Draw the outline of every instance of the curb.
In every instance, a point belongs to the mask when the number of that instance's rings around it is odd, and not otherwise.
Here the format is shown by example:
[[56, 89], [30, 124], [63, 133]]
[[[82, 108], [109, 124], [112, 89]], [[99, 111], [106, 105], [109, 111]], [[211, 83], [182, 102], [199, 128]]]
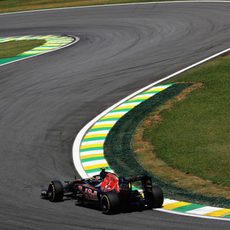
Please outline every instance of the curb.
[[112, 110], [96, 122], [87, 132], [81, 142], [80, 151], [80, 158], [83, 169], [86, 173], [87, 177], [91, 177], [100, 173], [102, 167], [107, 167], [109, 171], [113, 172], [109, 165], [104, 156], [104, 145], [106, 138], [108, 134], [112, 128], [118, 121], [121, 118], [135, 107], [137, 106], [146, 100], [152, 97], [158, 93], [166, 89], [173, 84], [168, 84], [166, 85], [156, 86], [149, 89], [145, 91], [126, 101]]
[[0, 66], [6, 65], [12, 63], [22, 60], [37, 56], [54, 51], [67, 47], [74, 44], [79, 41], [79, 38], [71, 36], [63, 36], [47, 35], [39, 36], [31, 35], [28, 35], [24, 36], [20, 36], [4, 37], [0, 37], [0, 43], [2, 43], [12, 41], [28, 40], [39, 39], [43, 39], [47, 41], [42, 45], [34, 48], [28, 51], [26, 51], [13, 57], [9, 58], [0, 58]]

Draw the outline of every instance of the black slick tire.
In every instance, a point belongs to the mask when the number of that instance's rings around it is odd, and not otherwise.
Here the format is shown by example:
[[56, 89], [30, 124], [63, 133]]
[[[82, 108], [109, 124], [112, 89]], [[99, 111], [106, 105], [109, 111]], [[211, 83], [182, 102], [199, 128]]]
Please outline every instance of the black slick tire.
[[101, 201], [101, 205], [102, 213], [109, 215], [112, 214], [118, 213], [120, 210], [120, 200], [118, 196], [119, 195], [114, 192], [110, 192], [112, 193], [107, 193], [102, 196]]
[[156, 186], [156, 185], [152, 187], [152, 194], [150, 194], [148, 201], [148, 203], [147, 204], [149, 209], [156, 208], [161, 208], [163, 204], [164, 198], [162, 189], [158, 186]]
[[64, 191], [62, 183], [59, 181], [52, 181], [49, 186], [48, 189], [48, 197], [49, 201], [54, 202], [58, 202], [63, 200]]

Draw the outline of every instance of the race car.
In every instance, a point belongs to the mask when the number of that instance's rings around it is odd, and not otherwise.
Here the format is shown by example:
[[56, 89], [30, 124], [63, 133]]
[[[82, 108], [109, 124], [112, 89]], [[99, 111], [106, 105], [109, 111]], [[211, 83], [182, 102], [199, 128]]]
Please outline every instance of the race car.
[[94, 176], [88, 179], [76, 179], [72, 181], [68, 181], [62, 182], [58, 180], [51, 181], [47, 189], [42, 189], [41, 196], [43, 199], [47, 199], [52, 202], [57, 202], [62, 201], [65, 199], [71, 199], [75, 200], [75, 205], [85, 205], [92, 204], [97, 205], [101, 209], [104, 214], [111, 214], [118, 213], [125, 210], [136, 209], [142, 210], [147, 209], [158, 208], [162, 207], [163, 202], [164, 198], [162, 190], [159, 186], [153, 185], [150, 177], [145, 175], [143, 176], [134, 176], [127, 178], [123, 177], [119, 177], [114, 173], [108, 172], [104, 169], [102, 169], [99, 175]]

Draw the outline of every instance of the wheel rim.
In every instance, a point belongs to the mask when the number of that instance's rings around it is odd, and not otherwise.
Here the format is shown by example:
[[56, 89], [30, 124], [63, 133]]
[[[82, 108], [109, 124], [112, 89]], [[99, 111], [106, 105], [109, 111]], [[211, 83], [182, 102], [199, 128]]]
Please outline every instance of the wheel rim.
[[102, 208], [103, 212], [108, 212], [110, 208], [110, 206], [109, 201], [107, 197], [103, 197], [102, 202]]
[[48, 191], [48, 199], [52, 201], [53, 199], [54, 201], [54, 189], [52, 185], [50, 185]]

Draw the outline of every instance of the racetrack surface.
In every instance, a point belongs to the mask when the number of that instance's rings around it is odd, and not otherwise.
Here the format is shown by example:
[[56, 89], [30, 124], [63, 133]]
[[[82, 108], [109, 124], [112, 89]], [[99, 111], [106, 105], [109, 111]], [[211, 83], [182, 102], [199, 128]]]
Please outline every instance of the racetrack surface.
[[80, 41], [71, 47], [34, 58], [4, 66], [0, 68], [0, 170], [1, 179], [0, 194], [1, 198], [0, 213], [0, 229], [186, 229], [229, 229], [229, 222], [225, 222], [173, 215], [154, 211], [135, 212], [111, 216], [102, 215], [100, 211], [87, 208], [74, 206], [72, 200], [55, 204], [39, 198], [40, 186], [48, 184], [51, 179], [56, 178], [67, 179], [72, 178], [76, 174], [72, 160], [72, 144], [77, 133], [84, 125], [103, 110], [135, 91], [165, 76], [213, 54], [230, 47], [230, 4], [224, 3], [176, 3], [174, 4], [155, 4], [118, 6], [74, 9], [6, 15], [0, 15], [0, 36], [33, 34], [37, 35], [44, 34], [67, 34], [80, 37]]

